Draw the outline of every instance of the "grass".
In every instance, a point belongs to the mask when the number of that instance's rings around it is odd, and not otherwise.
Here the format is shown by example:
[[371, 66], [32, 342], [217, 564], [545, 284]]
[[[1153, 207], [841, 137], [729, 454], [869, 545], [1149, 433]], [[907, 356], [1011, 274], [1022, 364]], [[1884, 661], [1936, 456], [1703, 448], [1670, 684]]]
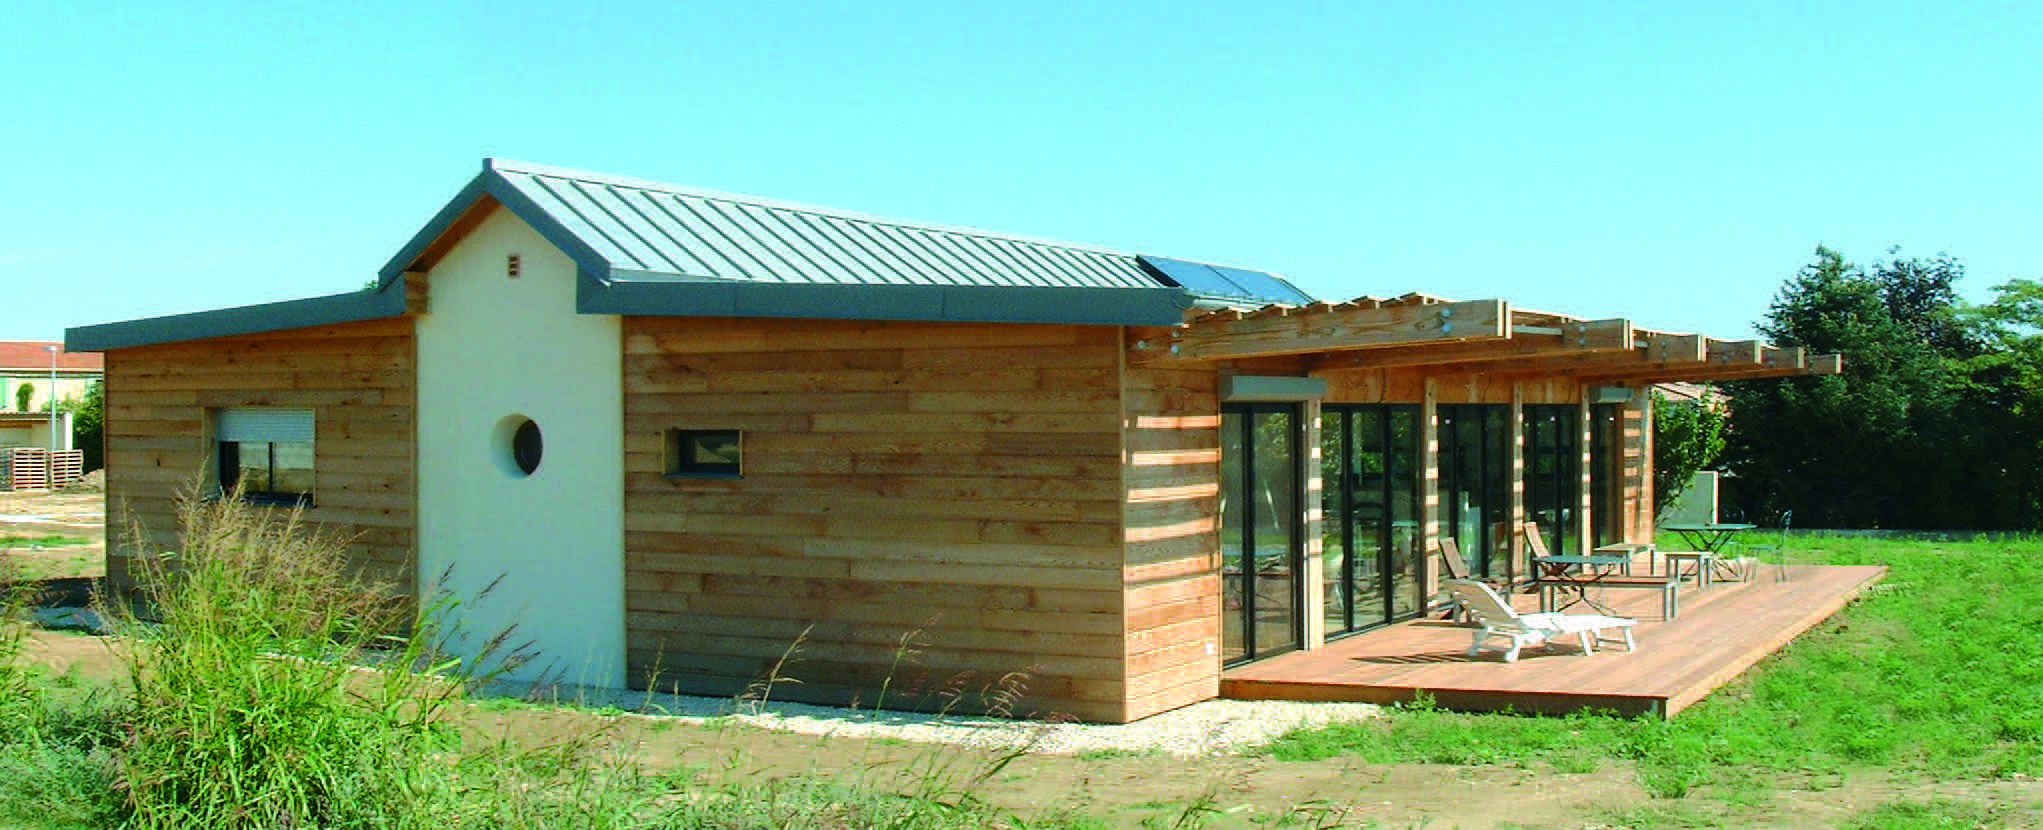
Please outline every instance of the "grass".
[[[122, 692], [24, 667], [21, 628], [0, 617], [0, 825], [44, 827], [867, 827], [1098, 827], [1111, 823], [1064, 805], [1028, 815], [993, 807], [982, 796], [1026, 747], [978, 755], [936, 747], [906, 762], [864, 763], [842, 774], [807, 768], [777, 777], [753, 775], [736, 760], [657, 773], [632, 763], [617, 721], [524, 743], [486, 738], [465, 725], [469, 716], [521, 712], [527, 703], [467, 698], [468, 675], [434, 651], [434, 613], [403, 637], [376, 590], [338, 570], [340, 542], [304, 532], [289, 515], [224, 501], [187, 504], [185, 544], [152, 579], [177, 590], [152, 596], [160, 628], [126, 617], [136, 645], [124, 653], [127, 684]], [[2043, 774], [2043, 662], [2033, 647], [2033, 624], [2043, 603], [2043, 541], [1939, 543], [1800, 538], [1803, 560], [1890, 566], [1887, 583], [1741, 680], [1671, 722], [1585, 713], [1562, 717], [1461, 714], [1420, 701], [1374, 721], [1293, 731], [1267, 748], [1273, 759], [1518, 766], [1541, 774], [1574, 775], [1617, 769], [1634, 776], [1647, 801], [1608, 812], [1612, 823], [1637, 827], [1734, 826], [1769, 809], [1778, 788], [1821, 790], [1870, 769], [1932, 780], [2018, 779]], [[1254, 817], [1220, 810], [1216, 791], [1123, 812], [1111, 824], [1168, 827], [1220, 825], [1355, 826], [1360, 820], [1347, 805], [1308, 803]], [[2001, 807], [1935, 799], [1882, 804], [1848, 817], [1853, 828], [1971, 827], [2028, 820]], [[1129, 754], [1102, 750], [1078, 761], [1111, 761]]]
[[[1051, 815], [1038, 826], [984, 804], [976, 793], [1027, 748], [989, 755], [932, 749], [879, 775], [864, 766], [842, 775], [753, 776], [729, 769], [652, 774], [632, 760], [615, 717], [591, 717], [544, 736], [488, 737], [468, 717], [527, 709], [504, 699], [470, 701], [466, 692], [484, 682], [466, 667], [499, 662], [486, 655], [464, 663], [438, 652], [437, 621], [451, 608], [430, 608], [417, 619], [386, 601], [383, 587], [362, 582], [345, 570], [344, 543], [299, 524], [297, 513], [254, 508], [229, 498], [183, 502], [179, 550], [137, 560], [149, 593], [135, 606], [108, 609], [122, 628], [124, 681], [115, 687], [40, 674], [23, 657], [22, 588], [0, 612], [0, 826], [168, 828], [667, 828], [894, 827], [906, 830], [1007, 826], [1090, 827], [1077, 816]], [[597, 706], [597, 716], [624, 713]]]
[[1348, 756], [1372, 763], [1535, 764], [1548, 760], [1577, 767], [1601, 759], [1632, 761], [1647, 793], [1664, 800], [1683, 799], [1705, 791], [1749, 802], [1756, 777], [1803, 782], [1814, 789], [1852, 769], [1883, 768], [1932, 779], [2033, 777], [2043, 773], [2043, 653], [2035, 648], [2035, 622], [2043, 612], [2043, 540], [1924, 542], [1817, 536], [1792, 539], [1798, 561], [1837, 564], [1884, 564], [1891, 570], [1881, 586], [1747, 675], [1671, 721], [1578, 715], [1561, 718], [1453, 713], [1419, 702], [1378, 721], [1293, 731], [1267, 747], [1269, 755], [1286, 761]]
[[88, 538], [59, 535], [26, 536], [16, 535], [0, 535], [0, 550], [23, 547], [37, 548], [50, 547], [76, 546], [90, 544]]

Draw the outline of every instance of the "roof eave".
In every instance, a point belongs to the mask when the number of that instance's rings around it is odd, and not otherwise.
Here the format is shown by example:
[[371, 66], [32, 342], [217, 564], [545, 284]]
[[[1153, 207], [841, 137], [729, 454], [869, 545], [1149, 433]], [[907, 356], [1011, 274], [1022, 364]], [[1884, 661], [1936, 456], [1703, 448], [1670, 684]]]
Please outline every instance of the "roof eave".
[[66, 330], [65, 349], [72, 351], [104, 351], [109, 349], [327, 325], [399, 316], [406, 312], [405, 294], [401, 285], [374, 291], [363, 291], [72, 328]]
[[894, 320], [949, 322], [1032, 323], [1107, 325], [1171, 325], [1180, 321], [1192, 298], [1176, 289], [860, 284], [824, 285], [725, 281], [617, 280], [603, 281], [584, 271], [578, 285], [578, 311], [584, 314]]

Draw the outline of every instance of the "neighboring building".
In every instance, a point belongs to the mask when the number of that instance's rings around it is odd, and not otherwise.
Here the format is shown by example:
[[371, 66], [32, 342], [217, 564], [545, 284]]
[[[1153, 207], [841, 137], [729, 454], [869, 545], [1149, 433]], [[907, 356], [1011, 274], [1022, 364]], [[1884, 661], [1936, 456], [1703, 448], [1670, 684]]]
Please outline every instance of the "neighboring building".
[[[935, 705], [945, 684], [1027, 673], [1027, 709], [1123, 722], [1217, 695], [1221, 667], [1420, 614], [1435, 592], [1425, 552], [1439, 535], [1458, 536], [1475, 572], [1522, 579], [1522, 552], [1493, 529], [1523, 518], [1544, 522], [1558, 550], [1651, 534], [1648, 385], [1669, 380], [1732, 379], [1836, 370], [1836, 358], [1515, 309], [1501, 299], [1455, 302], [1419, 295], [1324, 304], [1269, 274], [985, 231], [943, 227], [543, 166], [493, 161], [385, 266], [373, 291], [73, 329], [71, 347], [106, 353], [108, 496], [160, 536], [171, 531], [173, 491], [197, 470], [262, 502], [307, 504], [307, 516], [351, 534], [359, 559], [410, 592], [497, 590], [461, 610], [478, 632], [514, 622], [567, 680], [730, 695], [763, 678], [794, 649], [773, 696], [871, 703], [884, 684], [894, 705]], [[112, 546], [108, 572], [121, 584], [137, 551]]]
[[97, 353], [64, 351], [60, 343], [48, 341], [0, 341], [0, 412], [47, 412], [51, 398], [53, 367], [55, 400], [62, 401], [82, 398], [103, 373], [103, 356]]

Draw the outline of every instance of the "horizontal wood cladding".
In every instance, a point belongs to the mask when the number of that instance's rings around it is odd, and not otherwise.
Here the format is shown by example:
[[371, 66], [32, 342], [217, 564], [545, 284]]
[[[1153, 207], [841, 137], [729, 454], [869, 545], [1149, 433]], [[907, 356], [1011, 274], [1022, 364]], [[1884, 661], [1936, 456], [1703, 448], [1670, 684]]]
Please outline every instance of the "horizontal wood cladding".
[[[1121, 436], [1117, 330], [1105, 327], [626, 317], [625, 366], [627, 637], [633, 682], [664, 690], [721, 695], [741, 693], [775, 671], [799, 682], [775, 687], [773, 696], [918, 708], [947, 707], [1123, 720]], [[742, 478], [683, 478], [664, 475], [668, 429], [742, 431]], [[1023, 674], [1025, 694], [1014, 698], [1012, 681]]]
[[1405, 369], [1350, 369], [1326, 370], [1318, 374], [1328, 382], [1327, 403], [1420, 403], [1426, 399], [1425, 384], [1429, 377], [1434, 380], [1438, 404], [1508, 404], [1512, 402], [1514, 385], [1520, 390], [1524, 404], [1567, 404], [1581, 401], [1582, 382], [1569, 378], [1546, 378], [1483, 374], [1458, 374], [1431, 372], [1422, 367]]
[[1126, 368], [1123, 390], [1125, 560], [1122, 567], [1126, 609], [1124, 655], [1127, 662], [1126, 707], [1131, 720], [1217, 696], [1219, 677], [1219, 439], [1218, 373], [1210, 369], [1135, 366]]
[[415, 369], [410, 317], [111, 350], [106, 355], [106, 461], [108, 470], [109, 576], [119, 585], [131, 587], [130, 547], [118, 541], [129, 537], [130, 523], [145, 532], [156, 549], [176, 547], [176, 500], [180, 491], [210, 476], [214, 448], [208, 443], [208, 411], [225, 407], [303, 407], [315, 411], [315, 504], [304, 516], [349, 540], [353, 560], [402, 596], [412, 596], [415, 583], [415, 496], [412, 455]]

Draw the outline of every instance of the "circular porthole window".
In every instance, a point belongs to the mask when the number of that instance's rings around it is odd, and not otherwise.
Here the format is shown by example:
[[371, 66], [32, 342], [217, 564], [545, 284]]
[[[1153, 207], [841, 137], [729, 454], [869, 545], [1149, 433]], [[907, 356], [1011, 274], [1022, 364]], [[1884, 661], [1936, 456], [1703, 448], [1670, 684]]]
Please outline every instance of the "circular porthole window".
[[496, 454], [505, 472], [516, 477], [531, 476], [539, 467], [543, 457], [543, 434], [537, 423], [521, 415], [512, 415], [500, 421], [496, 430]]

